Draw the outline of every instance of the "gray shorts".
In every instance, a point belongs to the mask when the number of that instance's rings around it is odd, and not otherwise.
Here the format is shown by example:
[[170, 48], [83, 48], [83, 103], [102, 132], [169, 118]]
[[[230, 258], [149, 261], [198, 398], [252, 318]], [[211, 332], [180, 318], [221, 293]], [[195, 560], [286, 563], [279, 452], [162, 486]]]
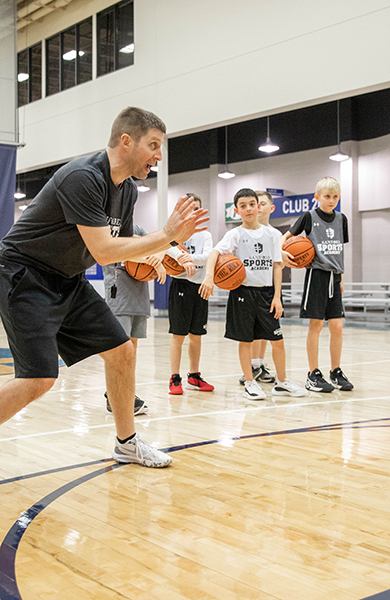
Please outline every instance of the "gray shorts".
[[147, 317], [143, 315], [117, 315], [116, 317], [128, 336], [131, 338], [137, 338], [139, 339], [147, 337]]

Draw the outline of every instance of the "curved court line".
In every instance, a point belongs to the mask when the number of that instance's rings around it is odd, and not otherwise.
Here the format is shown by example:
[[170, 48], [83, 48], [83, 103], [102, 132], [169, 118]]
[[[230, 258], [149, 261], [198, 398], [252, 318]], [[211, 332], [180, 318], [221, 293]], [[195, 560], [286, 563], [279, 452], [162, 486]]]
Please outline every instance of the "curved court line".
[[[17, 585], [15, 568], [16, 554], [21, 540], [29, 525], [44, 509], [61, 496], [78, 486], [98, 476], [126, 465], [126, 463], [115, 463], [76, 479], [62, 486], [44, 497], [25, 511], [11, 527], [5, 537], [0, 547], [0, 600], [23, 600], [21, 596]], [[390, 418], [367, 420], [308, 427], [239, 436], [232, 436], [230, 440], [241, 440], [280, 435], [345, 429], [349, 427], [356, 428], [360, 425], [390, 421]], [[171, 452], [219, 443], [222, 439], [216, 439], [170, 447], [161, 450]], [[371, 597], [387, 599], [390, 590]], [[62, 467], [57, 471], [76, 468], [72, 467]], [[34, 473], [29, 476], [21, 476], [20, 479], [33, 477]], [[54, 469], [48, 472], [55, 472]], [[93, 462], [84, 464], [94, 464]]]

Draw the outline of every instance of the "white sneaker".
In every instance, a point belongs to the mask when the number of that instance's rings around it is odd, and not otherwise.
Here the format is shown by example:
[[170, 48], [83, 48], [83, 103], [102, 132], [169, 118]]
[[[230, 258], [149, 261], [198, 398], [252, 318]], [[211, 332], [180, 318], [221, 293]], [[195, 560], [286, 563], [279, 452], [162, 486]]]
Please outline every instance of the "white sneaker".
[[308, 394], [306, 389], [291, 381], [287, 379], [283, 382], [281, 382], [276, 378], [276, 383], [272, 390], [272, 394], [279, 396], [287, 396], [302, 397]]
[[258, 384], [256, 380], [245, 381], [245, 391], [243, 392], [243, 396], [251, 400], [257, 400], [266, 399], [266, 395], [259, 384]]
[[119, 443], [118, 439], [116, 438], [114, 450], [112, 456], [117, 462], [124, 463], [136, 463], [143, 466], [157, 468], [169, 466], [172, 462], [172, 458], [164, 452], [160, 451], [144, 440], [140, 438], [138, 432], [131, 440], [130, 440], [124, 444]]

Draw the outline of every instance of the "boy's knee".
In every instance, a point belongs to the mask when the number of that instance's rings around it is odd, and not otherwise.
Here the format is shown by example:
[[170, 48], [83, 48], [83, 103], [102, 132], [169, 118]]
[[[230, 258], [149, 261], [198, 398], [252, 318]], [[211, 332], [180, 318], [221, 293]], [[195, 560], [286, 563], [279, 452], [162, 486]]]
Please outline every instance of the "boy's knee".
[[323, 320], [315, 319], [311, 319], [309, 325], [309, 331], [312, 332], [317, 332], [315, 333], [321, 332], [323, 328], [324, 322]]
[[341, 319], [332, 319], [328, 321], [328, 326], [331, 334], [335, 334], [338, 335], [342, 334], [343, 324]]

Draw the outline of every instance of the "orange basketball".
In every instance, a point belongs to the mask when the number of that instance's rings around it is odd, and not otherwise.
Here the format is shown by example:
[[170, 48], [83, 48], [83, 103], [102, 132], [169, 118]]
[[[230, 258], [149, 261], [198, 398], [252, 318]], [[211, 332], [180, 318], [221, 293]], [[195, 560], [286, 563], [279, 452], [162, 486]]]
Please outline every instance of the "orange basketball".
[[293, 255], [298, 268], [302, 268], [305, 267], [311, 263], [315, 256], [315, 249], [313, 244], [309, 238], [300, 235], [291, 237], [285, 242], [283, 246], [283, 250], [288, 252]]
[[230, 254], [220, 254], [215, 265], [214, 276], [214, 282], [217, 287], [227, 290], [232, 290], [238, 288], [243, 282], [246, 276], [245, 268], [241, 260], [235, 256]]
[[[162, 263], [168, 275], [172, 276], [180, 274], [184, 272], [185, 270], [183, 266], [180, 263], [170, 256], [166, 254], [163, 259]], [[188, 249], [182, 244], [179, 244], [178, 247], [179, 249], [188, 253]]]
[[157, 277], [157, 273], [154, 268], [149, 265], [145, 263], [141, 263], [129, 261], [125, 261], [125, 266], [127, 273], [137, 280], [142, 281], [149, 281], [154, 279]]

